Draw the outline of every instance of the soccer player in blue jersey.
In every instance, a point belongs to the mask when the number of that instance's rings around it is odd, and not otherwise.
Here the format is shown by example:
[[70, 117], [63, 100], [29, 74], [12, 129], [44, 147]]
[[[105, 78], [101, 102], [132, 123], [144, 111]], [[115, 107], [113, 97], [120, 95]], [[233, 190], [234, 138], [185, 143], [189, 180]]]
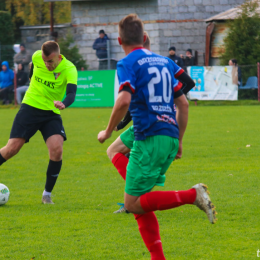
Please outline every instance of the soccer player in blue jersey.
[[[126, 176], [126, 168], [128, 163], [129, 153], [133, 147], [133, 143], [135, 138], [134, 135], [134, 131], [133, 126], [131, 126], [126, 130], [109, 146], [107, 150], [107, 154], [109, 158], [124, 180], [125, 180]], [[193, 80], [177, 65], [173, 64], [175, 69], [174, 73], [175, 77], [183, 83], [181, 90], [179, 85], [175, 88], [174, 95], [175, 102], [177, 98], [184, 94], [186, 94], [193, 88], [195, 84]], [[120, 130], [124, 128], [128, 123], [132, 121], [131, 113], [128, 111], [124, 118], [117, 126], [115, 130]], [[144, 32], [146, 36], [146, 40], [142, 46], [148, 50], [150, 50], [150, 39], [148, 33]], [[183, 140], [179, 139], [179, 151], [176, 156], [176, 159], [180, 159], [182, 156], [182, 141]], [[120, 209], [119, 209], [113, 213], [125, 213], [123, 212], [129, 213], [125, 208], [123, 203], [117, 203], [120, 205]], [[181, 102], [179, 102], [179, 106], [184, 106], [184, 110], [188, 106], [188, 102], [182, 97]], [[181, 120], [180, 117], [183, 114], [178, 113], [178, 108], [176, 118], [178, 123]], [[183, 109], [180, 110], [183, 111]]]
[[[153, 53], [143, 48], [143, 43], [145, 39], [142, 21], [134, 13], [122, 19], [119, 24], [119, 42], [127, 56], [119, 62], [117, 66], [120, 87], [119, 94], [112, 112], [107, 129], [98, 133], [98, 140], [102, 143], [111, 136], [113, 131], [129, 109], [133, 122], [135, 139], [127, 168], [125, 194], [125, 205], [128, 211], [134, 214], [137, 221], [142, 238], [151, 255], [151, 260], [165, 259], [160, 238], [158, 221], [153, 211], [170, 209], [187, 204], [194, 204], [206, 213], [210, 222], [214, 224], [216, 220], [214, 207], [207, 193], [207, 187], [203, 184], [196, 184], [191, 189], [182, 191], [151, 191], [155, 185], [164, 186], [165, 173], [176, 156], [179, 149], [179, 138], [182, 140], [188, 122], [188, 108], [180, 105], [181, 120], [177, 124], [175, 112], [173, 108], [174, 100], [174, 92], [181, 88], [181, 84], [174, 77], [174, 63], [169, 59]], [[186, 100], [183, 95], [175, 100], [177, 106]]]

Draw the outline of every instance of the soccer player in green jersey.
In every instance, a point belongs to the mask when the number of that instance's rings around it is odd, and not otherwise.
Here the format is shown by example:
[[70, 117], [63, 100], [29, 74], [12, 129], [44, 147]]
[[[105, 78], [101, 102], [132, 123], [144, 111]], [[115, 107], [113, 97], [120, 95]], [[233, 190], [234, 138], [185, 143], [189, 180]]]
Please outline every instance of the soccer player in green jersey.
[[[21, 106], [14, 120], [9, 140], [6, 145], [0, 149], [0, 165], [16, 155], [25, 143], [29, 142], [30, 138], [39, 130], [41, 133], [49, 151], [49, 163], [48, 167], [45, 187], [42, 198], [42, 203], [47, 204], [53, 204], [51, 197], [51, 193], [61, 170], [62, 162], [63, 142], [67, 139], [60, 114], [60, 111], [71, 105], [75, 99], [77, 87], [77, 72], [76, 67], [61, 54], [59, 46], [56, 42], [48, 41], [42, 45], [42, 49], [34, 53], [32, 59], [32, 67], [30, 73], [30, 86], [26, 93]], [[66, 98], [62, 101], [66, 92]]]

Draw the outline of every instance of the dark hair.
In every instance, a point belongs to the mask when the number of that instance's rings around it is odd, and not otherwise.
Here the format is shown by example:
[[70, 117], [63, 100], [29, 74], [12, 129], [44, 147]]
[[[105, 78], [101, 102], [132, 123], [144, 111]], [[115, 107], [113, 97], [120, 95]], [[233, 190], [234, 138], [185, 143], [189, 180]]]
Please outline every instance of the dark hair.
[[60, 49], [58, 43], [57, 43], [53, 41], [49, 41], [45, 42], [42, 46], [42, 51], [45, 56], [48, 56], [55, 52], [58, 53], [60, 53]]
[[231, 59], [232, 63], [235, 65], [237, 65], [237, 60], [235, 59]]
[[19, 63], [18, 66], [21, 65], [22, 67], [22, 69], [20, 70], [24, 71], [24, 65], [21, 63]]
[[99, 34], [105, 34], [105, 32], [102, 28], [99, 32]]
[[173, 46], [169, 48], [169, 51], [174, 50], [172, 51], [176, 51], [176, 48]]
[[143, 44], [143, 47], [147, 49], [150, 49], [150, 39], [148, 34], [145, 30], [144, 32], [144, 36], [145, 34], [147, 36], [146, 40]]
[[125, 17], [119, 22], [119, 35], [121, 39], [123, 44], [130, 45], [143, 45], [144, 31], [142, 20], [135, 14], [130, 14]]
[[22, 43], [21, 42], [20, 47], [24, 47], [25, 49], [25, 45], [26, 44]]
[[189, 52], [192, 54], [192, 50], [191, 49], [187, 49], [186, 52], [188, 51]]

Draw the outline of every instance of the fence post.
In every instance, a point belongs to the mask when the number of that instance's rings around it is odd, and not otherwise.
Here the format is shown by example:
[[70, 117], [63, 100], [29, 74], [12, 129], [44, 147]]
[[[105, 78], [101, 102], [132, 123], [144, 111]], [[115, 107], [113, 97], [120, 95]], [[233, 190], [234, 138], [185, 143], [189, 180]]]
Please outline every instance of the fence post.
[[257, 64], [257, 76], [258, 90], [258, 100], [260, 103], [260, 64], [258, 61]]
[[107, 69], [110, 70], [111, 68], [111, 60], [110, 45], [110, 40], [107, 40], [107, 55], [108, 53], [107, 58], [108, 64]]
[[16, 94], [17, 86], [17, 75], [15, 69], [14, 72], [14, 99], [15, 107], [17, 105], [17, 101], [16, 96], [17, 92]]

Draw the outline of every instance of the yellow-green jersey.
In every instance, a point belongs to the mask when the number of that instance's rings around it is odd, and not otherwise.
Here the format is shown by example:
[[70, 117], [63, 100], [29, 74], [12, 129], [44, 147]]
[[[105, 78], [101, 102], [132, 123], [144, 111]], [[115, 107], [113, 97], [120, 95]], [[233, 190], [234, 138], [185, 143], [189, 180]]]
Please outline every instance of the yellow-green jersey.
[[52, 111], [60, 115], [60, 110], [55, 108], [54, 101], [62, 101], [66, 91], [67, 84], [73, 84], [77, 85], [77, 71], [75, 65], [69, 61], [62, 55], [62, 60], [54, 71], [49, 71], [46, 67], [42, 57], [42, 51], [40, 50], [34, 53], [32, 57], [32, 62], [34, 66], [33, 70], [33, 74], [31, 78], [30, 86], [26, 93], [22, 103], [24, 103], [33, 107], [43, 110], [54, 110]]

